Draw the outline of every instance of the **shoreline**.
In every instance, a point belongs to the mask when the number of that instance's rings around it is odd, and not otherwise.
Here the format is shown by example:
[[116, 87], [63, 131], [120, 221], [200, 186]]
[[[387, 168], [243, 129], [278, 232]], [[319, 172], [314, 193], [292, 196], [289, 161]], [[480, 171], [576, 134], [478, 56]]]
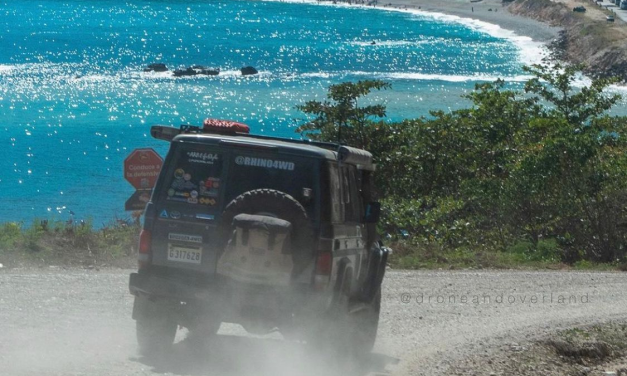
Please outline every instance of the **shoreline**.
[[377, 0], [287, 0], [292, 2], [327, 3], [339, 4], [350, 7], [357, 7], [410, 13], [432, 17], [436, 19], [464, 24], [498, 38], [508, 39], [518, 46], [520, 59], [524, 65], [543, 64], [546, 60], [568, 64], [579, 64], [585, 76], [593, 78], [607, 78], [616, 80], [616, 87], [625, 87], [627, 83], [627, 46], [624, 41], [627, 40], [627, 29], [623, 20], [619, 19], [614, 22], [607, 22], [606, 17], [615, 11], [608, 6], [596, 4], [592, 6], [587, 2], [588, 11], [584, 13], [571, 11], [575, 5], [581, 4], [582, 0], [524, 0], [503, 2], [502, 0], [442, 0], [436, 3], [425, 0], [383, 0], [383, 5]]
[[437, 13], [471, 19], [495, 25], [502, 29], [510, 31], [521, 37], [529, 37], [534, 41], [546, 44], [558, 38], [562, 28], [558, 27], [553, 27], [546, 23], [522, 16], [515, 15], [509, 12], [507, 5], [499, 0], [480, 0], [476, 2], [472, 2], [469, 0], [441, 0], [437, 2], [425, 0], [383, 0], [392, 5], [378, 7], [384, 9], [399, 9], [416, 10], [431, 13]]
[[[437, 18], [441, 16], [449, 16], [476, 21], [475, 26], [480, 23], [497, 27], [503, 31], [513, 33], [517, 37], [527, 37], [536, 42], [547, 45], [558, 38], [563, 28], [552, 26], [545, 22], [539, 21], [531, 18], [513, 14], [508, 9], [509, 3], [504, 3], [500, 0], [441, 0], [437, 2], [426, 0], [373, 0], [378, 2], [375, 6], [371, 0], [264, 0], [269, 1], [316, 4], [333, 4], [351, 7], [367, 8], [381, 10], [420, 13]], [[468, 25], [472, 25], [472, 23], [463, 22]], [[487, 27], [482, 30], [487, 31]]]
[[627, 46], [624, 42], [627, 37], [627, 31], [624, 20], [619, 19], [608, 23], [605, 16], [616, 13], [607, 4], [585, 3], [589, 10], [584, 13], [574, 13], [571, 8], [581, 5], [581, 0], [523, 0], [505, 3], [500, 0], [442, 0], [436, 3], [425, 0], [383, 0], [386, 5], [377, 7], [381, 9], [390, 9], [413, 12], [421, 12], [459, 17], [498, 26], [503, 31], [509, 31], [514, 34], [509, 39], [524, 47], [524, 37], [530, 38], [534, 43], [543, 45], [547, 53], [538, 53], [521, 48], [521, 55], [533, 64], [547, 57], [572, 64], [582, 64], [584, 74], [590, 77], [601, 78], [617, 78], [621, 87], [627, 84]]
[[500, 0], [442, 0], [438, 2], [433, 2], [426, 0], [287, 0], [288, 2], [318, 4], [335, 4], [340, 6], [375, 9], [380, 11], [403, 12], [432, 18], [448, 22], [456, 22], [488, 34], [494, 37], [508, 40], [518, 47], [520, 61], [525, 65], [540, 64], [547, 58], [552, 60], [551, 44], [557, 42], [564, 29], [532, 18], [513, 14], [507, 7], [512, 3], [504, 3]]

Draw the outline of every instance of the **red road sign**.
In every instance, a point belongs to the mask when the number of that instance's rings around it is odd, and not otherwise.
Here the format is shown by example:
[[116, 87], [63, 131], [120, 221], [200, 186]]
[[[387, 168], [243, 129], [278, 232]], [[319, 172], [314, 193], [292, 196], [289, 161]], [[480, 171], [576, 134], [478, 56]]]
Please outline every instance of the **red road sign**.
[[151, 197], [152, 189], [146, 190], [137, 190], [125, 203], [125, 210], [127, 211], [144, 210]]
[[137, 189], [149, 189], [154, 187], [164, 160], [151, 148], [140, 148], [134, 150], [124, 161], [124, 176], [127, 181]]

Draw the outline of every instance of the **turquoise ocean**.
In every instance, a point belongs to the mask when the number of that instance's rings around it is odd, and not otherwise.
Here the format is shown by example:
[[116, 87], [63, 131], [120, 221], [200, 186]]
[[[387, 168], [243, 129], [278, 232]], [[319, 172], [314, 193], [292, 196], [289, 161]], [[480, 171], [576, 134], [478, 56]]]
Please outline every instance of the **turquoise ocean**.
[[[28, 224], [35, 218], [67, 220], [92, 219], [96, 227], [117, 218], [127, 218], [123, 203], [135, 190], [122, 177], [123, 160], [136, 147], [152, 147], [164, 156], [169, 144], [149, 138], [149, 125], [199, 124], [208, 117], [238, 120], [250, 125], [253, 133], [297, 137], [293, 130], [303, 116], [293, 107], [312, 99], [323, 99], [329, 84], [366, 79], [382, 79], [391, 83], [393, 89], [373, 95], [373, 100], [387, 104], [389, 121], [417, 117], [436, 109], [449, 110], [468, 105], [460, 96], [471, 90], [477, 82], [502, 78], [515, 84], [525, 79], [522, 64], [539, 61], [543, 46], [490, 25], [443, 15], [316, 3], [220, 0], [167, 1], [38, 0], [1, 2], [0, 10], [0, 221], [22, 221]], [[221, 69], [221, 75], [213, 77], [173, 77], [171, 73], [144, 73], [142, 68], [152, 63], [165, 63], [171, 70], [197, 64]], [[251, 64], [261, 72], [255, 76], [241, 77], [238, 69]]]

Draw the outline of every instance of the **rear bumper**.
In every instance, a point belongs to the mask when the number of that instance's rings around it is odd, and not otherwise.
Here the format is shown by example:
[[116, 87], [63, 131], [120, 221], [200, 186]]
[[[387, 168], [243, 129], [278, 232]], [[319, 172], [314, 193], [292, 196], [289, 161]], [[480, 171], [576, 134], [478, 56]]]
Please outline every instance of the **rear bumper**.
[[319, 294], [313, 292], [309, 285], [297, 285], [286, 288], [280, 288], [245, 284], [222, 278], [212, 277], [211, 282], [200, 284], [175, 278], [171, 278], [154, 273], [144, 271], [130, 274], [129, 287], [130, 293], [137, 296], [144, 296], [153, 299], [183, 302], [194, 302], [204, 304], [220, 311], [231, 314], [235, 311], [250, 310], [267, 312], [271, 311], [292, 312], [319, 307], [321, 300]]
[[144, 296], [156, 298], [158, 297], [165, 298], [174, 298], [183, 301], [190, 299], [195, 299], [197, 295], [202, 294], [202, 289], [188, 284], [149, 273], [130, 273], [129, 288], [131, 294], [138, 296]]

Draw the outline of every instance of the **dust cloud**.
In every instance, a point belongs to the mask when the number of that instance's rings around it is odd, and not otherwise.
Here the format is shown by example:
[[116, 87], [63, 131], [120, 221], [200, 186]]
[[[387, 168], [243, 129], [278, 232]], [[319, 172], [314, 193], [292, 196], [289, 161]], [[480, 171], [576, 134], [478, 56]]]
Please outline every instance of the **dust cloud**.
[[396, 362], [396, 359], [375, 353], [359, 356], [339, 356], [333, 352], [333, 345], [329, 344], [323, 348], [316, 348], [304, 343], [286, 340], [278, 333], [261, 336], [249, 335], [237, 324], [222, 324], [220, 331], [199, 347], [185, 339], [175, 343], [170, 353], [153, 359], [144, 357], [135, 360], [153, 368], [151, 372], [181, 375], [258, 376], [327, 376], [361, 376], [386, 373], [385, 369], [388, 364]]

